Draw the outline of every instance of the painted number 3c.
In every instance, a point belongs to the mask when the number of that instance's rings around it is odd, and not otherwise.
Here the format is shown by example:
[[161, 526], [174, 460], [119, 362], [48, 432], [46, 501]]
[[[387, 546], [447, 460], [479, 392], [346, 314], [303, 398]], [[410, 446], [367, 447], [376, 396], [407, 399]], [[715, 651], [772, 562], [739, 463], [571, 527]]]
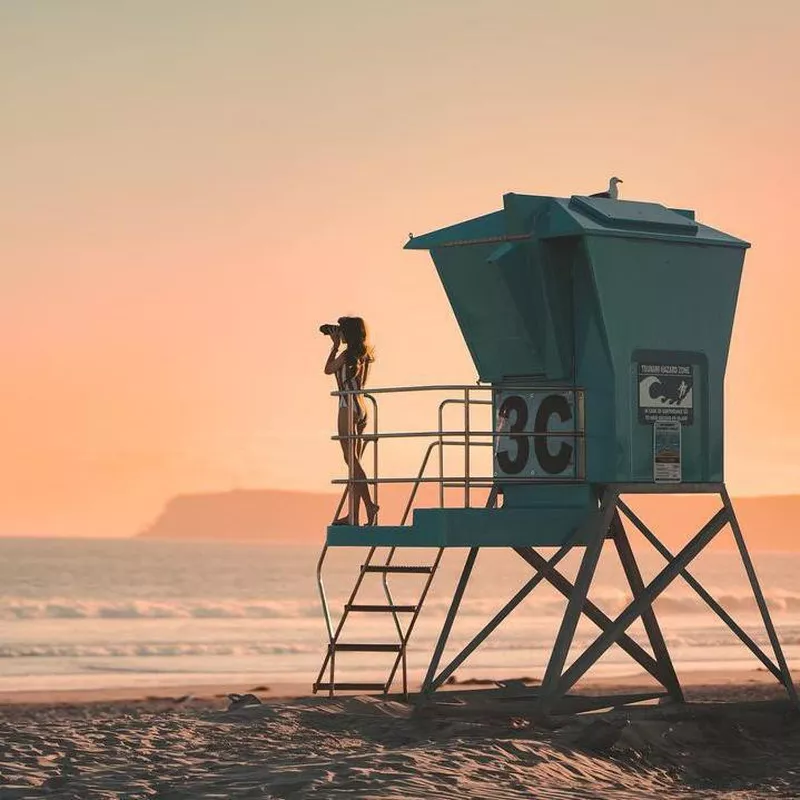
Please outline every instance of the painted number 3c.
[[[524, 398], [518, 395], [509, 395], [503, 401], [498, 412], [500, 418], [511, 419], [507, 437], [515, 445], [513, 458], [507, 450], [497, 450], [497, 464], [506, 475], [516, 475], [524, 470], [530, 459], [530, 438], [534, 439], [534, 454], [540, 468], [551, 476], [563, 473], [570, 464], [574, 447], [563, 441], [555, 454], [550, 451], [548, 437], [543, 435], [531, 435], [526, 430], [529, 418], [529, 407]], [[543, 434], [547, 433], [549, 419], [554, 413], [562, 423], [572, 419], [572, 408], [564, 395], [551, 394], [545, 397], [537, 407], [533, 427], [533, 434]]]

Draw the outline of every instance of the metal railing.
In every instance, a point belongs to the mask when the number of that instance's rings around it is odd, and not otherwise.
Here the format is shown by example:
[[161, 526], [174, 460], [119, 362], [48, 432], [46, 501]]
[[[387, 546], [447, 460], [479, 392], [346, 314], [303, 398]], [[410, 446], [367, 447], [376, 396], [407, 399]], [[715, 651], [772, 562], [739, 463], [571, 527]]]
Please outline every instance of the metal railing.
[[[355, 398], [360, 395], [372, 405], [371, 430], [368, 434], [353, 433], [333, 436], [333, 441], [346, 441], [349, 451], [347, 478], [333, 478], [332, 484], [346, 486], [335, 515], [341, 514], [345, 499], [349, 499], [348, 520], [355, 525], [355, 486], [364, 483], [374, 488], [374, 502], [378, 504], [378, 493], [380, 484], [412, 484], [411, 493], [400, 524], [404, 525], [420, 484], [435, 483], [439, 488], [439, 507], [445, 507], [445, 488], [463, 488], [463, 506], [471, 507], [471, 489], [490, 488], [498, 483], [510, 484], [559, 483], [582, 481], [585, 475], [585, 431], [583, 390], [572, 386], [521, 384], [473, 385], [446, 384], [425, 386], [382, 387], [363, 392], [356, 390], [342, 390], [331, 392], [333, 396], [346, 398], [349, 418], [354, 420]], [[471, 425], [470, 410], [478, 406], [494, 406], [496, 401], [474, 396], [493, 392], [545, 395], [549, 393], [571, 396], [575, 409], [574, 424], [570, 429], [534, 431], [526, 429], [516, 431], [498, 428], [494, 413], [491, 430], [473, 429]], [[496, 466], [492, 475], [472, 474], [472, 447], [496, 447], [502, 438], [516, 440], [572, 440], [575, 454], [573, 475], [526, 475], [498, 474]], [[436, 430], [394, 431], [379, 431], [377, 396], [422, 392], [453, 392], [460, 396], [446, 398], [439, 403]], [[395, 440], [432, 439], [424, 453], [421, 466], [416, 475], [383, 477], [379, 476], [379, 442]], [[373, 444], [372, 477], [356, 478], [353, 471], [355, 447], [361, 446], [363, 454], [367, 444]], [[444, 453], [447, 446], [463, 447], [463, 474], [446, 475]], [[451, 405], [463, 406], [464, 428], [444, 429], [444, 409]], [[425, 473], [433, 448], [438, 448], [438, 476], [426, 478]]]

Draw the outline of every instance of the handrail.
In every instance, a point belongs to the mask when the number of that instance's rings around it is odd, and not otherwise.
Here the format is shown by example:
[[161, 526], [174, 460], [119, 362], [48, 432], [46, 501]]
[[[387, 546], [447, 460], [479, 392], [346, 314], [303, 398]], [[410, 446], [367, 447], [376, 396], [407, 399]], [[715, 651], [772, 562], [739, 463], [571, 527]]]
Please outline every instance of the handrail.
[[[450, 476], [429, 478], [399, 477], [352, 479], [352, 483], [372, 485], [384, 483], [414, 483], [418, 481], [422, 483], [438, 483], [443, 480], [461, 485], [468, 481], [473, 482], [478, 481], [507, 484], [514, 483], [536, 484], [545, 483], [570, 484], [577, 483], [575, 478], [537, 476], [533, 478], [529, 477], [507, 476], [499, 477], [492, 475], [490, 476]], [[332, 479], [331, 483], [335, 485], [344, 485], [348, 483], [348, 478]], [[477, 446], [474, 442], [472, 446]]]
[[[526, 384], [510, 383], [484, 385], [480, 384], [460, 384], [422, 385], [370, 388], [369, 394], [395, 393], [429, 391], [461, 391], [466, 390], [483, 392], [488, 391], [525, 391], [529, 392], [560, 391], [570, 391], [581, 392], [584, 388], [569, 384], [546, 384], [530, 383]], [[333, 396], [353, 394], [364, 394], [364, 390], [352, 389], [350, 390], [336, 390], [329, 393]]]
[[333, 626], [323, 580], [322, 575], [322, 569], [328, 549], [327, 542], [323, 547], [317, 564], [316, 573], [318, 591], [320, 595], [321, 603], [323, 610], [323, 614], [328, 634], [329, 642], [333, 640]]
[[[387, 438], [426, 438], [443, 436], [462, 437], [466, 434], [464, 430], [434, 431], [397, 431], [374, 434], [378, 439]], [[572, 438], [585, 438], [585, 431], [575, 430], [535, 432], [527, 431], [517, 434], [510, 434], [529, 438], [547, 438], [551, 437]], [[470, 436], [479, 436], [497, 438], [510, 436], [507, 431], [469, 431]], [[331, 440], [335, 441], [362, 438], [358, 434], [332, 435]]]
[[[468, 411], [469, 405], [493, 405], [493, 400], [480, 400], [470, 399], [467, 390], [465, 390], [466, 398], [447, 398], [440, 402], [438, 409], [439, 442], [440, 446], [439, 453], [439, 473], [440, 481], [444, 473], [444, 451], [443, 447], [444, 443], [443, 436], [446, 434], [442, 431], [444, 423], [443, 416], [444, 408], [449, 404], [464, 405], [465, 413], [468, 420]], [[444, 507], [444, 493], [445, 485], [442, 481], [439, 488], [439, 501], [440, 507]], [[472, 443], [466, 442], [464, 447], [467, 448]], [[469, 471], [465, 469], [465, 475]], [[474, 443], [475, 444], [487, 444], [485, 443]]]
[[405, 523], [414, 500], [421, 481], [431, 453], [434, 447], [440, 446], [440, 442], [431, 442], [429, 445], [423, 458], [421, 466], [418, 472], [417, 478], [414, 482], [414, 485], [403, 513], [400, 523], [402, 527]]
[[[460, 442], [431, 442], [426, 451], [416, 478], [412, 478], [404, 479], [403, 482], [413, 483], [414, 487], [410, 495], [405, 508], [399, 526], [405, 525], [410, 510], [414, 500], [420, 483], [425, 482], [439, 481], [440, 478], [429, 479], [424, 478], [423, 475], [432, 451], [435, 447], [448, 446], [461, 446]], [[392, 479], [384, 479], [378, 478], [373, 480], [368, 478], [367, 483], [389, 482]], [[488, 443], [474, 443], [473, 446], [492, 446]]]

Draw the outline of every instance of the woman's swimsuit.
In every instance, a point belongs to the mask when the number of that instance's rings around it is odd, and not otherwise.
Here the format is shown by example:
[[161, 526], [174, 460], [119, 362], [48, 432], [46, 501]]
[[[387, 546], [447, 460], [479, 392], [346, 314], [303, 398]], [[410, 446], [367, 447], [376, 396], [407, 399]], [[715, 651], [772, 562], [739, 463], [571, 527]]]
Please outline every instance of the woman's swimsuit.
[[[335, 373], [339, 391], [354, 391], [359, 392], [362, 388], [362, 382], [364, 370], [364, 363], [361, 359], [355, 364], [350, 364], [345, 360], [340, 369]], [[351, 395], [340, 395], [339, 400], [339, 408], [348, 408], [348, 397], [353, 398], [353, 405], [354, 423], [357, 428], [363, 428], [367, 421], [367, 410], [363, 395], [359, 393]]]

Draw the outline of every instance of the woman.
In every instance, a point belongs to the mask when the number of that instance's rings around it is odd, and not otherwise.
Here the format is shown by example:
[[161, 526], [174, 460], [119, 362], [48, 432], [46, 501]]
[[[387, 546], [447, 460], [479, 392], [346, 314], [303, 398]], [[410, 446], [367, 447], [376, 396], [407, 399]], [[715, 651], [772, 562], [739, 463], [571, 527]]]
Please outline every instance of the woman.
[[[366, 384], [370, 366], [374, 359], [372, 349], [368, 342], [367, 330], [363, 319], [359, 317], [341, 317], [338, 321], [338, 327], [330, 326], [328, 332], [332, 340], [332, 347], [324, 368], [325, 374], [335, 375], [339, 391], [351, 391], [360, 392]], [[340, 396], [338, 411], [338, 433], [340, 437], [356, 436], [356, 439], [340, 438], [345, 462], [353, 479], [357, 482], [353, 485], [355, 524], [358, 524], [360, 505], [362, 500], [367, 513], [367, 525], [374, 525], [379, 506], [372, 501], [360, 458], [365, 445], [362, 435], [367, 423], [367, 411], [365, 401], [361, 393]], [[347, 516], [334, 520], [333, 525], [351, 524]], [[337, 353], [342, 340], [347, 347], [343, 352]]]

